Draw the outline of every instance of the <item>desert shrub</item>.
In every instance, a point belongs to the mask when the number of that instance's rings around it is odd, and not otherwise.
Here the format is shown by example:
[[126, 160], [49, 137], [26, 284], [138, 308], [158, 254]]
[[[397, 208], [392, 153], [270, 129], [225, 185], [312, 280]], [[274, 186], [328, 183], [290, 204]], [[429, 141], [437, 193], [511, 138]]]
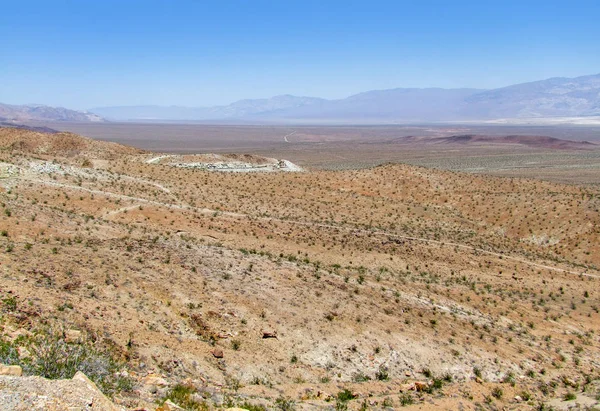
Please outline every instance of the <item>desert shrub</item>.
[[250, 411], [266, 411], [268, 410], [264, 407], [265, 406], [252, 404], [247, 401], [244, 402], [238, 405], [239, 408]]
[[532, 397], [531, 393], [530, 393], [527, 391], [522, 391], [520, 394], [521, 398], [525, 401], [529, 401]]
[[348, 405], [346, 402], [342, 401], [338, 398], [336, 398], [335, 410], [338, 411], [344, 411], [348, 410]]
[[14, 296], [10, 296], [5, 298], [2, 300], [4, 310], [7, 311], [11, 312], [16, 310], [17, 308], [17, 301], [15, 297]]
[[381, 365], [376, 373], [376, 379], [381, 381], [385, 381], [389, 380], [389, 372], [387, 367], [382, 365]]
[[169, 400], [185, 409], [194, 411], [199, 410], [208, 410], [208, 406], [204, 402], [200, 402], [194, 399], [192, 395], [196, 393], [196, 389], [192, 385], [176, 384], [167, 391], [166, 395], [158, 402], [161, 404], [168, 400]]
[[278, 397], [275, 402], [276, 408], [282, 411], [290, 411], [295, 410], [295, 402], [293, 399], [284, 397]]
[[15, 344], [8, 341], [0, 340], [0, 363], [7, 365], [16, 365], [21, 364], [22, 361], [20, 360], [18, 351]]
[[407, 406], [413, 404], [414, 401], [411, 395], [407, 393], [406, 393], [402, 395], [401, 395], [399, 400], [400, 400], [401, 407], [402, 406]]
[[23, 364], [24, 371], [28, 374], [36, 375], [51, 379], [68, 379], [73, 377], [77, 371], [81, 371], [100, 388], [102, 392], [110, 396], [122, 391], [130, 391], [133, 387], [133, 383], [130, 378], [119, 373], [125, 364], [114, 358], [109, 351], [99, 349], [89, 342], [77, 343], [67, 343], [64, 339], [62, 333], [52, 329], [42, 329], [36, 331], [29, 341], [28, 346], [32, 354], [31, 360]]
[[503, 377], [502, 381], [503, 383], [507, 383], [515, 387], [516, 381], [514, 374], [515, 373], [509, 372]]
[[365, 382], [370, 380], [370, 377], [365, 374], [361, 372], [356, 372], [358, 373], [353, 374], [352, 378], [354, 382]]
[[569, 392], [566, 393], [563, 398], [565, 402], [566, 401], [571, 401], [576, 399], [577, 397], [575, 393], [569, 391]]
[[443, 386], [443, 380], [440, 378], [433, 378], [433, 382], [431, 386], [433, 390], [434, 389], [441, 389]]
[[353, 394], [350, 390], [346, 389], [345, 389], [342, 391], [338, 392], [337, 396], [336, 397], [339, 401], [343, 402], [347, 402], [355, 398]]

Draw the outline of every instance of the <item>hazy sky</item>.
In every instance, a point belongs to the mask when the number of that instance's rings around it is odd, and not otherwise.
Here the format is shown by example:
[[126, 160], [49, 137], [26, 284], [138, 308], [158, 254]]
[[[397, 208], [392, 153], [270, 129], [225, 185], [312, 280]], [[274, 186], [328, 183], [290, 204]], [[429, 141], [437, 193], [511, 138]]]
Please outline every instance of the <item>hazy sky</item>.
[[239, 99], [287, 94], [340, 98], [365, 90], [403, 87], [466, 87], [489, 88], [557, 76], [569, 77], [600, 73], [600, 1], [563, 0], [389, 1], [280, 0], [198, 1], [106, 0], [54, 1], [0, 0], [0, 102], [16, 104], [37, 103], [80, 109], [109, 105], [137, 105], [146, 104], [198, 106], [230, 103]]

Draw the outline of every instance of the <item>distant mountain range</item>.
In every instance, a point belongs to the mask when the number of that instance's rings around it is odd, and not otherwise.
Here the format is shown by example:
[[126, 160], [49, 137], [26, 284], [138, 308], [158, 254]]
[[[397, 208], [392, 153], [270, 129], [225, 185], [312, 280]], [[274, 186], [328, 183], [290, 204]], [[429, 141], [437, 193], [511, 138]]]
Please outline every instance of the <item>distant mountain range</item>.
[[354, 123], [374, 123], [487, 120], [509, 118], [583, 117], [600, 115], [600, 74], [573, 78], [557, 78], [515, 85], [492, 90], [471, 89], [403, 88], [370, 91], [335, 100], [284, 95], [266, 99], [242, 100], [225, 106], [203, 107], [196, 108], [172, 106], [168, 107], [152, 106], [99, 107], [89, 110], [110, 120], [167, 120], [277, 122]]
[[504, 119], [579, 117], [600, 116], [600, 74], [573, 78], [554, 78], [489, 90], [474, 89], [402, 88], [364, 92], [343, 99], [329, 100], [320, 98], [283, 95], [265, 99], [251, 99], [241, 100], [225, 106], [201, 107], [159, 106], [131, 106], [97, 107], [84, 112], [38, 105], [19, 106], [0, 104], [0, 121], [23, 122], [33, 120], [50, 121], [83, 122], [111, 120], [118, 121], [202, 121], [264, 123], [385, 123], [454, 121], [479, 121]]
[[53, 107], [42, 105], [10, 105], [0, 103], [0, 121], [7, 122], [45, 121], [83, 122], [93, 122], [104, 121], [104, 119], [93, 113], [77, 111], [59, 107]]

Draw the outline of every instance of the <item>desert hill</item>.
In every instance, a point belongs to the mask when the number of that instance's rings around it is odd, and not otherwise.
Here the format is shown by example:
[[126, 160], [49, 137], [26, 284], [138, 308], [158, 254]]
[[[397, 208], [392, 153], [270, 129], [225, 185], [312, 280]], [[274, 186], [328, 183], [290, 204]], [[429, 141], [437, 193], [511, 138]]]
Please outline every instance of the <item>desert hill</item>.
[[396, 143], [423, 144], [450, 145], [475, 145], [482, 144], [487, 146], [500, 145], [520, 145], [538, 149], [563, 150], [579, 150], [594, 149], [598, 145], [585, 141], [578, 141], [566, 140], [547, 136], [525, 135], [516, 135], [496, 136], [469, 134], [464, 134], [445, 137], [429, 137], [411, 136], [398, 138], [390, 141]]
[[72, 157], [77, 156], [101, 159], [115, 158], [119, 156], [135, 154], [141, 154], [142, 150], [114, 143], [97, 141], [68, 132], [52, 133], [43, 132], [21, 128], [0, 127], [0, 150], [17, 151], [30, 154], [65, 157]]
[[[110, 157], [85, 138], [2, 129], [0, 157], [0, 248], [0, 297], [2, 332], [1, 362], [21, 365], [26, 374], [71, 378], [45, 366], [49, 353], [80, 352], [85, 360], [77, 365], [123, 408], [148, 410], [169, 399], [189, 409], [219, 409], [236, 406], [246, 409], [484, 409], [528, 409], [596, 404], [599, 386], [600, 320], [600, 191], [595, 187], [450, 172], [397, 164], [357, 170], [284, 173], [226, 173], [175, 166], [166, 155], [113, 146]], [[36, 146], [24, 150], [16, 141], [35, 142], [56, 154], [39, 157]], [[84, 169], [71, 154], [73, 143], [93, 163]], [[256, 155], [231, 157], [258, 162]], [[61, 372], [69, 367], [63, 361], [56, 361]]]

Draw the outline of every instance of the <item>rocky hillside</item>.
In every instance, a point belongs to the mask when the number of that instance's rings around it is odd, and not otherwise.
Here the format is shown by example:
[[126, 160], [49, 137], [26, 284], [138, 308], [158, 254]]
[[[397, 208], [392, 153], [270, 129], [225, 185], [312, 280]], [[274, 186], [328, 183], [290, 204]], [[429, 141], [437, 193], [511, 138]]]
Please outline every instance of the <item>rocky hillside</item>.
[[23, 153], [49, 156], [72, 157], [76, 156], [101, 159], [116, 158], [124, 155], [139, 154], [143, 151], [135, 148], [114, 143], [97, 141], [71, 133], [66, 132], [54, 133], [48, 133], [20, 128], [0, 127], [0, 150], [18, 151]]
[[[449, 172], [402, 165], [389, 165], [359, 170], [282, 173], [226, 173], [177, 167], [157, 159], [161, 153], [128, 154], [107, 159], [93, 157], [102, 151], [89, 151], [90, 164], [82, 167], [77, 157], [41, 155], [5, 145], [0, 157], [0, 363], [20, 366], [26, 376], [65, 380], [82, 371], [115, 405], [134, 410], [173, 409], [168, 401], [189, 410], [237, 407], [248, 410], [379, 409], [538, 409], [594, 406], [600, 397], [600, 291], [600, 191], [594, 187]], [[27, 390], [18, 382], [0, 379], [0, 401], [6, 406], [23, 394], [4, 394]], [[41, 399], [46, 382], [30, 388]], [[35, 136], [50, 140], [57, 136]]]

